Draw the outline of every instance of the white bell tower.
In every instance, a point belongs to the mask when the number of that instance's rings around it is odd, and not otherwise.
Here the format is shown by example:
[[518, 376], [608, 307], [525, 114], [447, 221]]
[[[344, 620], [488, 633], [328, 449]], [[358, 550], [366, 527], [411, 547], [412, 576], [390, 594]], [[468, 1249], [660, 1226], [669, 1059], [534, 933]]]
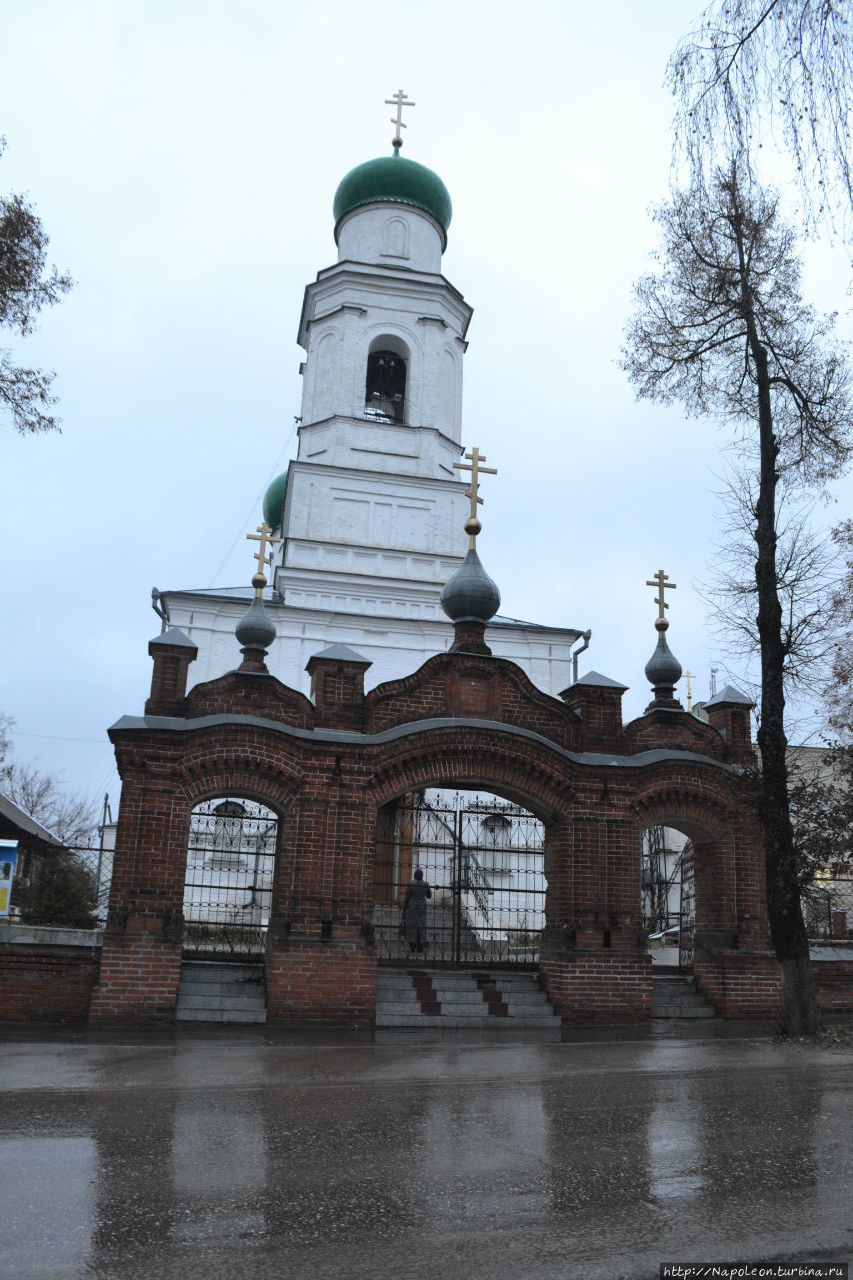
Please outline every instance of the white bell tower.
[[439, 591], [465, 555], [463, 483], [453, 465], [461, 455], [462, 364], [471, 309], [457, 290], [440, 274], [451, 211], [450, 198], [441, 180], [427, 168], [401, 157], [397, 138], [391, 156], [360, 165], [343, 178], [334, 201], [338, 263], [322, 271], [306, 290], [297, 339], [306, 352], [298, 457], [289, 467], [279, 507], [280, 479], [264, 512], [283, 537], [274, 583], [287, 606], [336, 608], [349, 612], [378, 612], [387, 617], [441, 619]]
[[[401, 156], [403, 91], [390, 100], [397, 107], [392, 154], [356, 166], [340, 182], [333, 202], [338, 261], [320, 272], [305, 292], [297, 339], [306, 354], [297, 458], [268, 488], [263, 505], [264, 520], [281, 539], [264, 605], [277, 634], [267, 658], [268, 669], [286, 684], [309, 691], [305, 668], [310, 658], [334, 643], [349, 646], [370, 662], [365, 687], [405, 676], [453, 642], [453, 631], [440, 604], [441, 591], [467, 555], [468, 481], [455, 465], [462, 461], [462, 367], [472, 309], [440, 271], [453, 208], [445, 185], [433, 171]], [[246, 586], [160, 592], [170, 622], [199, 645], [195, 679], [212, 679], [236, 666], [235, 625], [246, 611]], [[569, 683], [571, 647], [581, 632], [495, 616], [488, 626], [493, 653], [520, 663], [534, 683], [554, 694]]]

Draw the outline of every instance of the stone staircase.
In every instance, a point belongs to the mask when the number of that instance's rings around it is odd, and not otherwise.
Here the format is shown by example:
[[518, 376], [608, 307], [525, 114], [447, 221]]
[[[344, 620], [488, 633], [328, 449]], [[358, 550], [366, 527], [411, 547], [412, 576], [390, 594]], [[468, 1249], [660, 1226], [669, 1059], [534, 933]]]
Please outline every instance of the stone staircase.
[[266, 992], [263, 965], [209, 961], [184, 961], [182, 965], [176, 1013], [177, 1021], [237, 1023], [266, 1023]]
[[662, 972], [653, 971], [652, 983], [653, 987], [651, 1013], [652, 1018], [713, 1018], [716, 1012], [704, 995], [697, 992], [694, 979], [675, 968]]
[[487, 1028], [560, 1029], [562, 1023], [540, 988], [535, 973], [498, 971], [380, 968], [378, 973], [376, 1027], [444, 1028], [448, 1029]]

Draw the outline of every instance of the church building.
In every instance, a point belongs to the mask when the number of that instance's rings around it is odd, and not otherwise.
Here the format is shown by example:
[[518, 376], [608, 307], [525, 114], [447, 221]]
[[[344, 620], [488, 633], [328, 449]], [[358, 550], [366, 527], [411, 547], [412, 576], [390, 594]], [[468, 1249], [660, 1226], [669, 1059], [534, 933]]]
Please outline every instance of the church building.
[[123, 715], [109, 731], [122, 781], [108, 921], [85, 1012], [92, 1022], [200, 1019], [365, 1025], [488, 1025], [640, 1020], [655, 1014], [656, 989], [643, 914], [643, 839], [651, 829], [672, 828], [690, 844], [690, 908], [680, 981], [710, 1016], [762, 1015], [779, 1006], [778, 964], [769, 949], [762, 843], [751, 785], [750, 701], [729, 687], [706, 705], [707, 722], [684, 710], [674, 691], [682, 669], [667, 645], [667, 574], [657, 571], [657, 645], [646, 667], [652, 697], [643, 716], [623, 724], [621, 682], [592, 671], [578, 678], [575, 662], [590, 633], [501, 618], [499, 590], [478, 557], [480, 486], [489, 458], [462, 441], [462, 369], [471, 309], [440, 272], [452, 205], [438, 175], [400, 154], [401, 90], [392, 154], [355, 167], [338, 185], [333, 208], [338, 257], [306, 290], [298, 334], [306, 354], [298, 456], [266, 494], [251, 590], [163, 592], [164, 630], [149, 643], [153, 683], [142, 714]]
[[[452, 208], [450, 196], [438, 174], [402, 155], [399, 125], [390, 155], [358, 165], [338, 184], [333, 206], [338, 262], [322, 270], [305, 291], [297, 338], [305, 353], [298, 456], [267, 489], [262, 517], [280, 538], [265, 604], [277, 631], [268, 656], [271, 672], [308, 693], [305, 665], [321, 647], [348, 644], [370, 661], [367, 687], [406, 675], [423, 660], [449, 646], [446, 621], [438, 603], [441, 589], [465, 556], [466, 482], [457, 465], [462, 458], [463, 365], [472, 308], [441, 272]], [[251, 596], [246, 587], [205, 590], [170, 590], [157, 594], [171, 626], [179, 628], [198, 646], [197, 677], [206, 680], [225, 673], [233, 662], [233, 631]], [[572, 646], [580, 639], [580, 631], [496, 616], [491, 629], [494, 651], [518, 664], [537, 686], [555, 695], [570, 682]]]

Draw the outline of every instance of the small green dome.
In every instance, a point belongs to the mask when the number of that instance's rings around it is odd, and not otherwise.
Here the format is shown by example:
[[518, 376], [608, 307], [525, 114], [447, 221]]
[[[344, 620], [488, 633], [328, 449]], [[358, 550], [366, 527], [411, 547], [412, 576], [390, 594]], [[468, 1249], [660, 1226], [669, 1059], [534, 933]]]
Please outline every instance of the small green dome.
[[262, 509], [265, 522], [274, 530], [280, 527], [282, 523], [284, 503], [288, 478], [288, 471], [286, 471], [273, 480], [267, 489], [263, 499]]
[[335, 195], [333, 209], [336, 224], [353, 209], [376, 202], [387, 201], [410, 205], [425, 211], [435, 219], [446, 233], [452, 217], [452, 203], [446, 187], [438, 175], [421, 164], [401, 157], [396, 147], [393, 155], [368, 161], [352, 169], [340, 182]]

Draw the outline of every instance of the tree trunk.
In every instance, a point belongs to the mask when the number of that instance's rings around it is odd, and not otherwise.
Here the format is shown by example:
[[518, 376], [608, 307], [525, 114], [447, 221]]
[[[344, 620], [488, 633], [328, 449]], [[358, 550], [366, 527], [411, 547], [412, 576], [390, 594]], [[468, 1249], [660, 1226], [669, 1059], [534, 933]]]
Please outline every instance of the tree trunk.
[[810, 966], [808, 941], [802, 914], [798, 870], [790, 812], [784, 712], [785, 704], [783, 677], [785, 655], [782, 637], [782, 612], [778, 592], [775, 527], [778, 447], [774, 436], [767, 355], [749, 315], [747, 319], [751, 352], [755, 362], [758, 390], [760, 457], [760, 477], [755, 534], [757, 546], [756, 573], [762, 690], [758, 742], [761, 759], [759, 807], [764, 833], [768, 905], [771, 939], [780, 967], [782, 991], [782, 1031], [789, 1036], [814, 1035], [819, 1028], [819, 1010]]

